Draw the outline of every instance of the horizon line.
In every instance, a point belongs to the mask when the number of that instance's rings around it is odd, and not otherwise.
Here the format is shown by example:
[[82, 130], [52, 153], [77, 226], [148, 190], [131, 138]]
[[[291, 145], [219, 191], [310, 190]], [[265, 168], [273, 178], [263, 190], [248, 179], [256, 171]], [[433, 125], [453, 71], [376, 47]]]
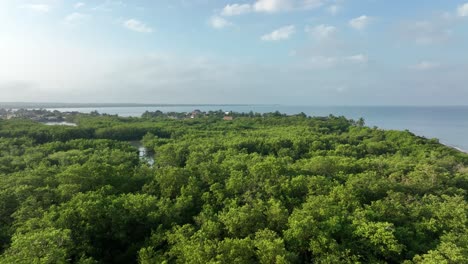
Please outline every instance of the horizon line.
[[76, 102], [72, 103], [64, 102], [22, 102], [18, 101], [16, 102], [0, 102], [0, 108], [17, 106], [28, 108], [40, 107], [51, 108], [77, 108], [100, 107], [106, 108], [107, 107], [166, 107], [189, 106], [272, 106], [307, 107], [468, 107], [468, 105], [424, 105], [392, 104], [394, 105], [386, 104], [377, 105], [379, 104], [361, 104], [363, 105], [355, 104], [334, 104], [336, 105], [313, 104], [307, 105], [301, 104], [293, 105], [295, 104], [265, 103], [117, 103], [103, 102], [81, 103]]

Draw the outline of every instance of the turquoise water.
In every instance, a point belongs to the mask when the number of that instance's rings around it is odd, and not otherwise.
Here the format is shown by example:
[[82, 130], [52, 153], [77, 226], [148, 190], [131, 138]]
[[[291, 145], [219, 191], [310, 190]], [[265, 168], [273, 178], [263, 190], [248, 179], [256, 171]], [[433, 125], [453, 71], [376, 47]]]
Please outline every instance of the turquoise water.
[[115, 114], [126, 117], [131, 116], [139, 116], [146, 111], [154, 111], [159, 110], [165, 112], [190, 112], [195, 109], [199, 109], [203, 111], [216, 110], [243, 112], [248, 112], [250, 111], [262, 113], [278, 111], [288, 114], [296, 114], [303, 112], [308, 115], [315, 116], [327, 116], [331, 114], [338, 116], [343, 116], [353, 119], [364, 118], [367, 126], [375, 126], [385, 129], [390, 129], [403, 130], [407, 129], [416, 134], [428, 138], [438, 138], [441, 143], [464, 150], [468, 150], [468, 106], [432, 107], [413, 107], [391, 106], [299, 106], [273, 105], [228, 106], [218, 106], [175, 106], [153, 107], [114, 107], [92, 108], [68, 108], [50, 109], [48, 110], [70, 111], [77, 111], [87, 113], [96, 110], [100, 113]]

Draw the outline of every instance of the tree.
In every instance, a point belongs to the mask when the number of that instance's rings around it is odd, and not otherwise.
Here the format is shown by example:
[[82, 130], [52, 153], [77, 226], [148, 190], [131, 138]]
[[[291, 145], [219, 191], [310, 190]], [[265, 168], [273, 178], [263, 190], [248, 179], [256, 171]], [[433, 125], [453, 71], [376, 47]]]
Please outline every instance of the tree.
[[0, 263], [10, 264], [11, 263], [25, 264], [36, 263], [52, 264], [69, 263], [70, 257], [70, 252], [72, 248], [71, 231], [67, 229], [46, 228], [46, 229], [23, 234], [17, 234], [13, 236], [11, 247], [4, 253], [0, 259]]

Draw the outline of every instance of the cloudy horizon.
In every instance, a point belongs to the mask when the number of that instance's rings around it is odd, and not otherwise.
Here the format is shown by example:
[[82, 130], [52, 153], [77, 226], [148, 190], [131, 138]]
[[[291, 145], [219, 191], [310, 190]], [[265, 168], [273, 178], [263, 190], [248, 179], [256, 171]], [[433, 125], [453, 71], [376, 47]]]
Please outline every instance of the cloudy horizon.
[[416, 1], [396, 3], [380, 0], [242, 0], [219, 1], [209, 0], [151, 1], [147, 0], [131, 1], [94, 0], [86, 1], [46, 0], [0, 0], [0, 102], [131, 103], [188, 104], [266, 104], [313, 105], [466, 105], [468, 76], [468, 1]]

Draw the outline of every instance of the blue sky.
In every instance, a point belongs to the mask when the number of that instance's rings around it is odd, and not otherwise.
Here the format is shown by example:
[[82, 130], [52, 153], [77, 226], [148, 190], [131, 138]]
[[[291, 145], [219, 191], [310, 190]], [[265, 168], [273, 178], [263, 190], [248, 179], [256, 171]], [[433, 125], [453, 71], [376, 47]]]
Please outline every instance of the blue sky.
[[191, 103], [246, 103], [304, 105], [466, 105], [468, 100], [468, 0], [409, 1], [361, 0], [166, 0], [143, 0], [127, 1], [105, 0], [72, 1], [66, 0], [0, 0], [0, 101], [84, 102]]

